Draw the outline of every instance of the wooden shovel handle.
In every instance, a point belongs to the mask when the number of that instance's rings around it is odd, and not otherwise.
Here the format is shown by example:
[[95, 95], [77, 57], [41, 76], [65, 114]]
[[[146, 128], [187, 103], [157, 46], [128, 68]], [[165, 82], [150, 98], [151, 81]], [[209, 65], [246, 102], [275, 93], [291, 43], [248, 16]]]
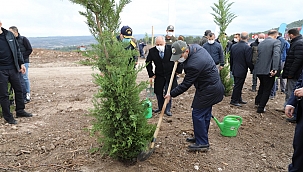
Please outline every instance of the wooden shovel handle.
[[[159, 132], [160, 128], [163, 118], [166, 107], [169, 101], [168, 99], [165, 99], [161, 112], [159, 117], [159, 121], [158, 121], [156, 129], [154, 133], [153, 139], [150, 145], [150, 148], [153, 149], [155, 145], [155, 141]], [[173, 70], [171, 75], [169, 85], [167, 91], [168, 95], [170, 93], [172, 85], [175, 75], [176, 69], [177, 69], [178, 61], [175, 61], [174, 64]]]

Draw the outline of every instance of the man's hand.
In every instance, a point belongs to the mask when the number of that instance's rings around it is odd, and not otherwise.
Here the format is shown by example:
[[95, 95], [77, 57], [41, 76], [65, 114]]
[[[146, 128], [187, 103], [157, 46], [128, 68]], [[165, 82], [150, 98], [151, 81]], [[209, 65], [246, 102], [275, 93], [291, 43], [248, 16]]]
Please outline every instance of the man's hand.
[[272, 77], [276, 75], [277, 71], [273, 70], [270, 71], [270, 76]]
[[295, 96], [299, 98], [302, 97], [303, 97], [303, 88], [297, 88], [299, 89], [295, 89], [294, 94]]
[[20, 72], [23, 74], [25, 74], [26, 70], [25, 65], [23, 63], [21, 66]]
[[285, 115], [289, 118], [291, 118], [295, 108], [294, 107], [290, 105], [286, 105], [285, 108]]
[[221, 66], [220, 65], [219, 70], [221, 70], [225, 67]]
[[167, 94], [163, 97], [166, 99], [168, 99], [168, 102], [171, 98], [170, 94]]

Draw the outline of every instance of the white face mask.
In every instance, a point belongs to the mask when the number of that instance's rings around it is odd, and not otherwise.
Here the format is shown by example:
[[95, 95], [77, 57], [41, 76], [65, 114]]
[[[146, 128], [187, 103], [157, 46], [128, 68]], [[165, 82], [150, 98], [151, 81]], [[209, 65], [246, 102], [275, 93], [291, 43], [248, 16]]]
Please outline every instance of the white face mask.
[[238, 42], [238, 39], [236, 38], [233, 39], [235, 40], [233, 41]]
[[208, 40], [209, 45], [210, 44], [214, 44], [215, 40]]
[[165, 46], [156, 46], [157, 50], [160, 52], [164, 52], [165, 48]]
[[168, 37], [169, 36], [173, 36], [173, 32], [167, 32]]
[[182, 63], [187, 60], [183, 57], [181, 57], [178, 61], [180, 63]]
[[259, 43], [265, 40], [263, 39], [258, 39], [258, 41]]

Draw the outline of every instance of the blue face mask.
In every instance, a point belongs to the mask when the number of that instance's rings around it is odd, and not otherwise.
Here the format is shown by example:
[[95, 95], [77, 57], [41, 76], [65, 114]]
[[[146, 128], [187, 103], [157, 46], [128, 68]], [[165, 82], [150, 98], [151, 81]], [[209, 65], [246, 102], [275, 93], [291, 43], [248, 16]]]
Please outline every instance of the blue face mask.
[[129, 38], [125, 38], [121, 41], [124, 42], [130, 42], [132, 40]]

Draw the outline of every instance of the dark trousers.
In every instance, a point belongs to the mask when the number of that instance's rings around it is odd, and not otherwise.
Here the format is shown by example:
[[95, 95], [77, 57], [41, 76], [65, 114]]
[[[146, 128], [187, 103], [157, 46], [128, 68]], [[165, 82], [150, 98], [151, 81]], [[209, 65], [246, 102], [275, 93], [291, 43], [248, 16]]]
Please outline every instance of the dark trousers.
[[[162, 109], [162, 108], [164, 104], [165, 98], [164, 100], [164, 95], [166, 95], [168, 87], [168, 84], [170, 83], [166, 83], [163, 90], [165, 92], [161, 95], [156, 95], [157, 99], [158, 107], [161, 111]], [[171, 99], [170, 100], [166, 106], [165, 112], [170, 112], [172, 102]]]
[[263, 110], [267, 103], [271, 92], [271, 90], [275, 81], [275, 77], [269, 77], [269, 75], [257, 75], [260, 81], [260, 85], [258, 91], [258, 93], [255, 99], [255, 104], [258, 105], [258, 109]]
[[208, 132], [211, 118], [212, 114], [212, 106], [209, 107], [200, 109], [193, 108], [192, 113], [193, 126], [194, 130], [194, 135], [196, 139], [196, 144], [201, 145], [205, 145], [209, 144], [208, 139]]
[[238, 102], [242, 101], [242, 96], [241, 98], [242, 90], [245, 80], [245, 78], [235, 77], [234, 75], [234, 85], [232, 94], [231, 99], [231, 101], [235, 103], [240, 103]]
[[10, 111], [10, 104], [8, 90], [8, 82], [10, 82], [15, 94], [16, 111], [17, 113], [21, 113], [23, 112], [25, 107], [24, 102], [22, 89], [21, 84], [19, 77], [20, 75], [18, 71], [15, 70], [17, 69], [11, 69], [9, 70], [0, 70], [0, 103], [2, 108], [2, 112], [3, 116], [6, 121], [10, 121], [14, 118], [13, 117]]
[[256, 74], [252, 74], [252, 89], [256, 89], [257, 85], [257, 78]]
[[[292, 163], [290, 164], [288, 168], [289, 172], [302, 172], [303, 170], [303, 136], [302, 138], [303, 132], [303, 122], [302, 115], [303, 115], [302, 113], [297, 115], [301, 115], [301, 119], [300, 117], [299, 120], [297, 120], [293, 142], [293, 146], [294, 152], [292, 158]], [[302, 108], [300, 105], [296, 108]]]

